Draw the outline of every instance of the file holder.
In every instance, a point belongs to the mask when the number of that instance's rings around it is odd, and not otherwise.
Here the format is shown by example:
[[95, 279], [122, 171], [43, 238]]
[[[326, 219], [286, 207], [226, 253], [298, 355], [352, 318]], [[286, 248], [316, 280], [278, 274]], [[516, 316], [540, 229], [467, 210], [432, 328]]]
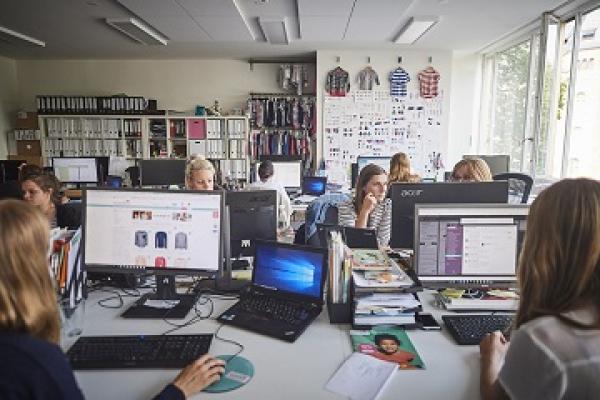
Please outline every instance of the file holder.
[[352, 323], [353, 305], [353, 289], [354, 287], [352, 279], [349, 285], [348, 291], [349, 289], [348, 301], [344, 303], [333, 303], [329, 292], [328, 290], [326, 298], [327, 300], [327, 307], [330, 323], [335, 324], [347, 324]]

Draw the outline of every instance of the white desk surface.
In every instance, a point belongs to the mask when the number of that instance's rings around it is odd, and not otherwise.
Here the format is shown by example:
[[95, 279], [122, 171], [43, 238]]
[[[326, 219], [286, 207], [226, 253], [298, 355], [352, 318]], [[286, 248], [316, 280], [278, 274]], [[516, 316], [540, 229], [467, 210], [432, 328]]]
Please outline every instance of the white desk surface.
[[[344, 399], [324, 389], [326, 383], [339, 366], [352, 351], [348, 325], [329, 325], [326, 308], [322, 313], [293, 344], [224, 325], [218, 336], [240, 342], [246, 349], [240, 354], [254, 364], [255, 374], [251, 381], [241, 388], [228, 393], [214, 394], [201, 393], [193, 399], [312, 399]], [[479, 346], [457, 346], [445, 328], [441, 331], [408, 330], [408, 335], [425, 363], [425, 370], [398, 371], [379, 399], [445, 399], [479, 399]], [[179, 370], [116, 370], [112, 371], [76, 371], [76, 378], [87, 399], [105, 399], [120, 400], [150, 399], [176, 376]], [[160, 334], [171, 327], [162, 320], [129, 320], [118, 317], [127, 308], [109, 309], [100, 307], [96, 302], [109, 295], [102, 292], [93, 292], [87, 302], [85, 312], [84, 335], [151, 334]], [[214, 333], [219, 324], [213, 319], [200, 321], [174, 333]], [[210, 353], [216, 355], [234, 353], [239, 347], [213, 338]], [[434, 307], [432, 292], [419, 293], [425, 310], [431, 312], [441, 324], [442, 311]], [[215, 300], [214, 319], [234, 302], [229, 300]], [[198, 306], [203, 313], [207, 312], [206, 306]]]

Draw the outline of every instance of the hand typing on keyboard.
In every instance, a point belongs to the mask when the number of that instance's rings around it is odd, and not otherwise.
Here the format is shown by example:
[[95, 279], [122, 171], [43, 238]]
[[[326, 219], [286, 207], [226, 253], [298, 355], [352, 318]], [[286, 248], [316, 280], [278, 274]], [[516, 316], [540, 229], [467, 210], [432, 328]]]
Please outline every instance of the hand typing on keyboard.
[[206, 354], [183, 369], [175, 379], [173, 384], [181, 390], [187, 398], [200, 391], [214, 382], [219, 380], [225, 369], [224, 368], [225, 362], [210, 355]]

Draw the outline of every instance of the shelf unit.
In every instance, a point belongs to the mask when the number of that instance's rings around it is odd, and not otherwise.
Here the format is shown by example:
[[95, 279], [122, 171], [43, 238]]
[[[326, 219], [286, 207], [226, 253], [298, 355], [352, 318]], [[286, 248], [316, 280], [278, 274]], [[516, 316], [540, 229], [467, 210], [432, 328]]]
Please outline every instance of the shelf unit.
[[192, 154], [200, 154], [213, 161], [222, 178], [231, 178], [247, 180], [249, 167], [248, 152], [249, 122], [245, 116], [212, 117], [173, 115], [40, 115], [41, 144], [44, 165], [51, 165], [51, 157], [72, 156], [109, 156], [124, 157], [134, 164], [136, 160], [144, 158], [184, 158]]

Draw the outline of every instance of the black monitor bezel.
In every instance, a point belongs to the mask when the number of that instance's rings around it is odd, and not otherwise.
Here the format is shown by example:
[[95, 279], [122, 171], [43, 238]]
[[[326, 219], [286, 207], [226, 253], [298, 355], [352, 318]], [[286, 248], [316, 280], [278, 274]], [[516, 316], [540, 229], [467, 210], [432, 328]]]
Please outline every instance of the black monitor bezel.
[[[184, 186], [186, 183], [185, 171], [187, 160], [182, 158], [148, 158], [144, 159], [137, 160], [137, 165], [139, 168], [139, 176], [140, 186], [144, 187], [157, 186], [165, 186], [173, 185]], [[181, 171], [183, 177], [181, 182], [172, 182], [166, 183], [162, 182], [154, 183], [149, 183], [144, 181], [143, 163], [152, 163], [169, 162], [182, 164]]]
[[[224, 215], [225, 205], [225, 195], [223, 191], [179, 190], [175, 191], [164, 189], [128, 188], [119, 188], [98, 187], [94, 188], [85, 188], [82, 192], [82, 205], [81, 244], [81, 261], [82, 269], [89, 272], [120, 273], [125, 274], [138, 273], [142, 272], [163, 275], [181, 275], [196, 276], [213, 277], [222, 275], [224, 269], [223, 264]], [[105, 191], [137, 193], [141, 192], [160, 193], [179, 194], [183, 193], [207, 195], [218, 195], [220, 198], [220, 217], [221, 233], [219, 236], [219, 245], [218, 256], [219, 264], [217, 270], [212, 270], [196, 268], [161, 268], [145, 266], [113, 266], [87, 265], [85, 256], [87, 204], [87, 191]]]

